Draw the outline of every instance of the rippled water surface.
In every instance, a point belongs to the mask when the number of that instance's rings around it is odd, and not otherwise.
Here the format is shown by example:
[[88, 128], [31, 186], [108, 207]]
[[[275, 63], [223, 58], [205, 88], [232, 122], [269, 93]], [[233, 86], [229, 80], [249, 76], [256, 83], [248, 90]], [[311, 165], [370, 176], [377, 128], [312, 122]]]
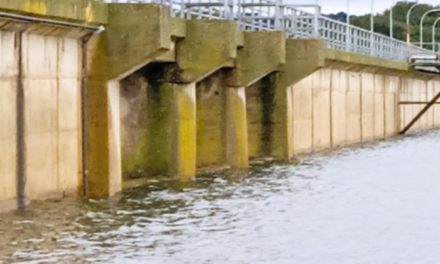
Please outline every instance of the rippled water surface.
[[73, 201], [35, 203], [24, 213], [11, 213], [0, 215], [0, 262], [39, 263], [238, 263], [303, 263], [308, 264], [405, 263], [440, 264], [440, 131], [387, 142], [363, 148], [342, 150], [329, 154], [316, 155], [302, 159], [298, 165], [276, 165], [253, 168], [246, 176], [229, 173], [202, 176], [186, 187], [170, 182], [128, 191], [115, 201], [92, 201], [81, 203]]

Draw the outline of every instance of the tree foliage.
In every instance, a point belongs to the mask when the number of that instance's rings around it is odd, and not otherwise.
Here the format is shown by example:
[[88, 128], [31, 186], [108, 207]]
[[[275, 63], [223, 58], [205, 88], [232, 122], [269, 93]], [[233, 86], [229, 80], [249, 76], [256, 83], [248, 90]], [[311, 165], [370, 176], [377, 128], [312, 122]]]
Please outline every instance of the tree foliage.
[[[406, 41], [406, 19], [407, 13], [410, 7], [415, 4], [415, 2], [399, 1], [393, 8], [393, 33], [394, 38], [404, 41]], [[418, 43], [420, 38], [420, 30], [419, 26], [422, 15], [429, 10], [440, 8], [440, 6], [434, 6], [427, 4], [423, 4], [414, 8], [410, 16], [411, 42]], [[390, 9], [388, 9], [383, 12], [374, 15], [374, 31], [389, 36], [390, 30], [389, 19], [390, 13]], [[436, 19], [440, 17], [440, 12], [429, 14], [424, 21], [423, 35], [423, 39], [426, 44], [425, 48], [431, 48], [430, 44], [432, 41], [432, 27]], [[370, 30], [370, 14], [359, 16], [350, 16], [351, 24], [365, 29]], [[328, 16], [342, 21], [346, 21], [346, 14], [341, 12], [340, 13]], [[440, 22], [438, 22], [436, 30], [436, 42], [440, 42]]]

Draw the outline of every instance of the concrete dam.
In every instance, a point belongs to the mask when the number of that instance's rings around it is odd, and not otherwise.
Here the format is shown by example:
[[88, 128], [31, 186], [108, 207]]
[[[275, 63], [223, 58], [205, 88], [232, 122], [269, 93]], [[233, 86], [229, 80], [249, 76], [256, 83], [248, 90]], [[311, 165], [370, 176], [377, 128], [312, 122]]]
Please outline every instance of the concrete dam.
[[331, 47], [321, 38], [291, 38], [283, 31], [242, 28], [232, 19], [202, 19], [173, 15], [173, 6], [158, 4], [105, 3], [97, 0], [0, 0], [0, 167], [0, 211], [23, 207], [32, 200], [76, 196], [103, 198], [114, 195], [133, 182], [145, 179], [178, 178], [183, 181], [190, 180], [206, 168], [224, 168], [247, 169], [250, 161], [269, 158], [286, 162], [306, 153], [393, 137], [408, 129], [410, 133], [440, 127], [440, 106], [436, 103], [440, 92], [440, 74], [416, 71], [405, 61]]

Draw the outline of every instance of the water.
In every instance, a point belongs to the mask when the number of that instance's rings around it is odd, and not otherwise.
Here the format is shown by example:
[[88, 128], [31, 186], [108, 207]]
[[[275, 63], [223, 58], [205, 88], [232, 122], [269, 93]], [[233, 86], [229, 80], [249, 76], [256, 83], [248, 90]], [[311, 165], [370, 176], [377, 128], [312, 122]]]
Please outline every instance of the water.
[[357, 264], [439, 263], [440, 255], [440, 146], [440, 131], [381, 143], [368, 147], [340, 150], [331, 154], [322, 154], [304, 158], [298, 165], [277, 165], [253, 168], [248, 175], [223, 174], [203, 176], [190, 185], [184, 186], [170, 182], [129, 191], [113, 201], [92, 201], [81, 203], [73, 201], [34, 203], [27, 212], [2, 214], [0, 220], [0, 262], [29, 263], [245, 263]]

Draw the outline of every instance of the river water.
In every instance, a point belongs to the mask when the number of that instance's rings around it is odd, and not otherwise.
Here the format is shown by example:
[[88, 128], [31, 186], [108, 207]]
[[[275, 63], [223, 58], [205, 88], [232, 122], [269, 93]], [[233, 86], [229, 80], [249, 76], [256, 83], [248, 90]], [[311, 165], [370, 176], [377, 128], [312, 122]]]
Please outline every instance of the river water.
[[364, 263], [381, 264], [405, 263], [438, 264], [440, 260], [440, 131], [354, 148], [341, 149], [329, 154], [318, 154], [303, 158], [296, 165], [275, 165], [254, 167], [247, 175], [230, 173], [200, 176], [195, 182], [183, 186], [176, 182], [166, 182], [128, 191], [114, 201], [90, 201], [83, 203], [72, 201], [48, 201], [33, 204], [26, 212], [17, 212], [0, 215], [0, 262], [14, 263], [215, 263], [358, 264]]

